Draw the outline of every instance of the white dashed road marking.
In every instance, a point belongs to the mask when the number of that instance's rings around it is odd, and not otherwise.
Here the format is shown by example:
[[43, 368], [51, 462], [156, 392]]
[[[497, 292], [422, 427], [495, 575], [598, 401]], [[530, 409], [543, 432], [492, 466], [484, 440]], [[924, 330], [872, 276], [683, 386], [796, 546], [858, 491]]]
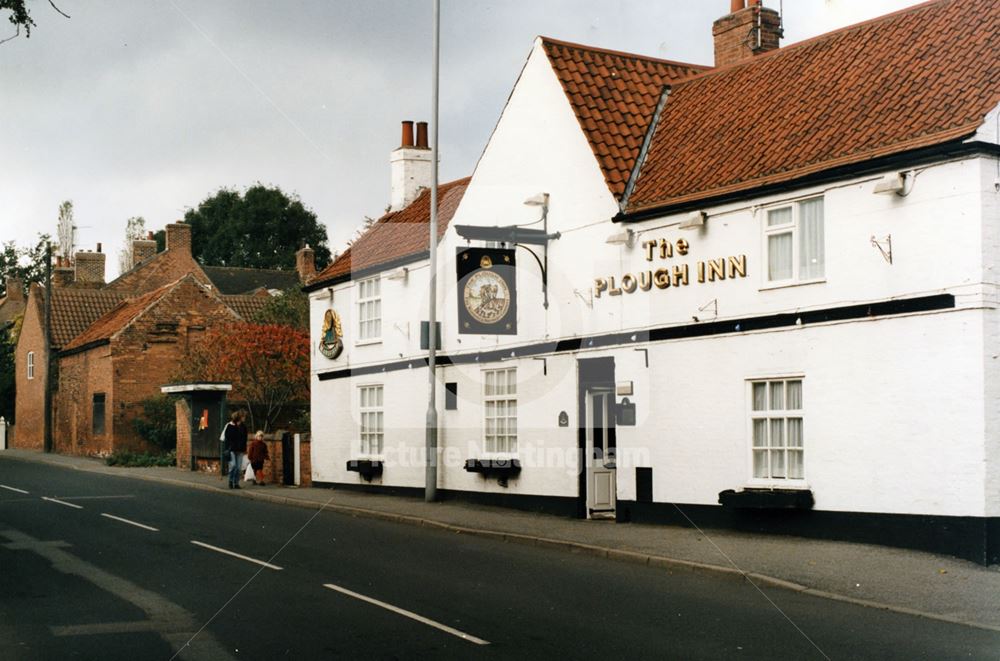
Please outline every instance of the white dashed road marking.
[[111, 519], [137, 527], [147, 530], [155, 532], [160, 532], [157, 528], [153, 527], [127, 519], [106, 513], [102, 513], [101, 516]]
[[264, 567], [275, 570], [282, 570], [282, 567], [234, 552], [194, 540], [191, 540], [191, 543], [201, 547], [221, 553], [263, 566]]
[[417, 614], [412, 612], [355, 592], [333, 584], [324, 584], [324, 587], [380, 607], [448, 633], [467, 641], [479, 645], [489, 645], [489, 642]]
[[0, 489], [1, 488], [22, 494], [29, 494], [29, 492], [24, 490], [13, 487], [12, 487], [5, 485], [0, 485]]
[[55, 503], [69, 507], [77, 509], [83, 509], [83, 507], [78, 505], [60, 500], [54, 498], [46, 497], [41, 497], [43, 500]]

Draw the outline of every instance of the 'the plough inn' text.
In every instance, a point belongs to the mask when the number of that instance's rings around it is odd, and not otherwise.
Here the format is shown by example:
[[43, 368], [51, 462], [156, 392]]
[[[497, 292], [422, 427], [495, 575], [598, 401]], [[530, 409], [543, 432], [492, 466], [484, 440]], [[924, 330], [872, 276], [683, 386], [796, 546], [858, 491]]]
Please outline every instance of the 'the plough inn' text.
[[[616, 284], [616, 277], [596, 278], [594, 284], [595, 297], [599, 298], [604, 292], [612, 296], [650, 290], [654, 287], [661, 289], [689, 285], [691, 276], [689, 264], [685, 263], [667, 267], [642, 271], [637, 274], [625, 273]], [[745, 255], [741, 255], [696, 262], [694, 278], [701, 283], [747, 276]], [[646, 260], [652, 262], [655, 258], [670, 259], [676, 254], [683, 256], [688, 254], [690, 244], [684, 239], [679, 239], [673, 243], [663, 239], [642, 242]]]

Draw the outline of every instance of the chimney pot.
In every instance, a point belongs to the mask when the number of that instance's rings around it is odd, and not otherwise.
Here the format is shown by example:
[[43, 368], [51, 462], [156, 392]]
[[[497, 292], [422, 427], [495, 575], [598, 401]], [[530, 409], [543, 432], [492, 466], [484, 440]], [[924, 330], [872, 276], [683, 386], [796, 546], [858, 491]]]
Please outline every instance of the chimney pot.
[[417, 132], [416, 135], [416, 147], [426, 149], [428, 148], [428, 122], [417, 122], [416, 127]]
[[410, 147], [414, 146], [414, 121], [402, 121], [402, 130], [401, 147]]
[[103, 252], [102, 251], [102, 243], [98, 242], [97, 245], [96, 251], [99, 253]]
[[153, 231], [148, 231], [147, 234], [147, 240], [155, 240], [154, 233]]
[[731, 0], [731, 12], [729, 13], [734, 13], [744, 8], [745, 6], [745, 0]]

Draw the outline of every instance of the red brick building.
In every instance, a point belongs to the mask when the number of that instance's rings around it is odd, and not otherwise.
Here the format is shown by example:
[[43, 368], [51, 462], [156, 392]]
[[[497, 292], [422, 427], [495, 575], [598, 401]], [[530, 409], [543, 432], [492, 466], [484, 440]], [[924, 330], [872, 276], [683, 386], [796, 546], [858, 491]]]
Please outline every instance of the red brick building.
[[154, 240], [140, 240], [133, 243], [133, 267], [108, 284], [104, 279], [105, 254], [100, 251], [77, 253], [71, 263], [58, 262], [52, 276], [51, 347], [45, 346], [45, 287], [33, 286], [29, 291], [22, 330], [15, 350], [16, 420], [14, 447], [42, 449], [44, 441], [44, 407], [47, 355], [50, 350], [55, 355], [53, 405], [53, 449], [62, 453], [103, 454], [118, 448], [139, 448], [141, 444], [132, 431], [131, 421], [143, 400], [153, 395], [175, 375], [190, 346], [213, 323], [245, 320], [262, 308], [273, 290], [286, 290], [313, 273], [311, 248], [299, 250], [297, 271], [201, 267], [191, 254], [191, 226], [178, 222], [167, 226], [166, 250], [156, 254]]
[[219, 296], [202, 285], [192, 272], [174, 282], [137, 298], [125, 300], [71, 341], [59, 354], [59, 386], [55, 402], [54, 449], [59, 452], [78, 454], [105, 454], [118, 449], [147, 449], [132, 428], [132, 419], [141, 413], [141, 401], [159, 392], [159, 387], [173, 379], [188, 350], [210, 326], [240, 321], [241, 317]]

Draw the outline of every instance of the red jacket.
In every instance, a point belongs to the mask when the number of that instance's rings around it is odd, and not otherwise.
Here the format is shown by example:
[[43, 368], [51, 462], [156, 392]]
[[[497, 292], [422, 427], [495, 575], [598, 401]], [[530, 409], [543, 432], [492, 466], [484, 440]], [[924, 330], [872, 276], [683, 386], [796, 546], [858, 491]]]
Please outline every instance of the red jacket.
[[253, 463], [261, 463], [269, 458], [269, 454], [267, 446], [263, 441], [255, 439], [249, 445], [247, 452], [249, 460]]

